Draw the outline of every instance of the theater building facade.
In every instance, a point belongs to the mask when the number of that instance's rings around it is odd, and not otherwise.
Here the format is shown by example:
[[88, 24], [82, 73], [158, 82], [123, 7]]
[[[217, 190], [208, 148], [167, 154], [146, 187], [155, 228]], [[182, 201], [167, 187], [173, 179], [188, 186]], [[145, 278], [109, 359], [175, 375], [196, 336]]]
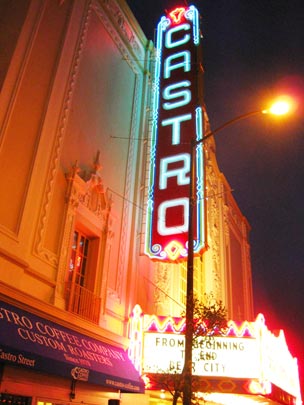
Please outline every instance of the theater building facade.
[[[169, 27], [164, 19], [162, 23], [166, 62], [166, 72], [160, 75], [166, 82], [160, 83], [158, 77], [163, 61], [159, 48], [146, 38], [125, 0], [24, 0], [17, 2], [2, 0], [0, 4], [0, 211], [0, 392], [2, 403], [33, 405], [67, 404], [71, 403], [145, 405], [170, 401], [148, 386], [143, 367], [144, 336], [153, 330], [140, 328], [141, 349], [136, 351], [134, 336], [134, 308], [140, 308], [136, 321], [139, 325], [145, 314], [153, 314], [157, 317], [180, 317], [186, 302], [187, 238], [183, 239], [187, 226], [188, 197], [183, 194], [189, 183], [189, 151], [182, 149], [185, 124], [199, 137], [210, 130], [207, 112], [197, 91], [202, 82], [192, 75], [191, 61], [199, 46], [196, 8], [181, 11], [182, 20]], [[216, 163], [216, 145], [212, 138], [198, 149], [199, 183], [195, 256], [194, 263], [194, 292], [200, 300], [207, 293], [224, 302], [229, 318], [237, 322], [262, 322], [253, 311], [249, 236], [250, 227], [234, 200], [228, 183]], [[157, 145], [159, 127], [164, 131], [159, 137], [169, 139], [168, 156]], [[177, 194], [166, 194], [174, 179], [178, 179]], [[212, 398], [209, 403], [224, 403]], [[163, 102], [157, 101], [156, 95], [163, 97]], [[288, 398], [296, 399], [294, 390]]]

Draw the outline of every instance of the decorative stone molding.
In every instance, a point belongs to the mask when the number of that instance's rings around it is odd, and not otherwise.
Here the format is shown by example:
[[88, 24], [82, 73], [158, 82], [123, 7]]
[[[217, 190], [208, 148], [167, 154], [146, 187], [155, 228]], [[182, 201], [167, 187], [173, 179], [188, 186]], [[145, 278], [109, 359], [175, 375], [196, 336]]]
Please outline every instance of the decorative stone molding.
[[224, 230], [225, 246], [227, 246], [229, 238], [229, 208], [227, 204], [224, 204], [223, 206], [224, 224]]
[[221, 295], [222, 281], [221, 277], [220, 262], [221, 262], [220, 251], [220, 204], [222, 202], [219, 191], [218, 186], [218, 180], [213, 166], [211, 160], [209, 160], [206, 165], [206, 177], [207, 191], [208, 191], [206, 196], [207, 200], [207, 227], [208, 237], [209, 243], [208, 243], [212, 260], [213, 291], [216, 296]]
[[111, 0], [94, 0], [92, 3], [92, 9], [100, 20], [120, 51], [122, 58], [129, 66], [135, 75], [135, 80], [134, 97], [131, 121], [131, 127], [128, 148], [127, 168], [125, 178], [124, 202], [122, 216], [122, 227], [119, 256], [118, 261], [118, 271], [115, 289], [120, 298], [123, 292], [123, 279], [128, 263], [128, 254], [130, 218], [130, 202], [133, 198], [134, 176], [134, 170], [133, 166], [134, 162], [137, 158], [137, 128], [140, 118], [141, 100], [145, 61], [145, 49], [137, 39], [131, 26], [127, 21], [117, 3]]
[[157, 313], [163, 313], [162, 309], [166, 308], [167, 302], [170, 295], [169, 284], [170, 286], [170, 277], [169, 272], [168, 265], [164, 263], [158, 263], [155, 267], [155, 273], [154, 280], [156, 287], [154, 290], [154, 298], [155, 308], [157, 311]]
[[[55, 300], [63, 300], [63, 292], [65, 276], [70, 256], [70, 245], [75, 227], [75, 218], [77, 212], [81, 207], [89, 221], [94, 220], [94, 227], [99, 228], [101, 233], [103, 233], [107, 241], [113, 237], [111, 226], [112, 223], [110, 214], [112, 205], [112, 197], [104, 187], [101, 177], [98, 173], [100, 167], [99, 162], [99, 153], [98, 151], [94, 167], [87, 181], [80, 176], [80, 168], [76, 162], [66, 177], [67, 181], [66, 204], [65, 221], [59, 262], [56, 289], [55, 296]], [[83, 177], [87, 177], [84, 173]]]
[[[145, 51], [136, 38], [132, 29], [126, 20], [117, 3], [111, 0], [101, 0], [100, 2], [103, 7], [101, 7], [97, 0], [92, 2], [92, 6], [95, 12], [102, 20], [103, 24], [115, 42], [123, 56], [123, 59], [127, 61], [135, 73], [139, 73], [139, 66], [144, 64], [145, 56]], [[126, 46], [125, 41], [130, 45], [130, 49], [134, 55], [131, 55]]]
[[109, 0], [104, 0], [103, 2], [104, 4], [108, 9], [110, 13], [114, 18], [116, 22], [121, 30], [123, 34], [127, 39], [131, 46], [134, 50], [137, 53], [140, 49], [139, 43], [137, 42], [134, 34], [130, 26], [127, 22], [118, 6], [116, 2]]
[[90, 7], [87, 8], [87, 14], [84, 19], [82, 27], [80, 29], [78, 42], [73, 61], [70, 76], [68, 81], [60, 115], [56, 133], [54, 138], [52, 152], [46, 182], [45, 190], [39, 220], [36, 238], [34, 244], [34, 253], [40, 258], [46, 261], [54, 266], [58, 266], [58, 257], [54, 252], [50, 252], [45, 246], [44, 243], [47, 229], [46, 226], [50, 213], [50, 205], [54, 188], [56, 175], [59, 165], [60, 155], [69, 114], [70, 112], [70, 107], [78, 74], [80, 62], [83, 51], [88, 29], [89, 21], [91, 12]]
[[[109, 230], [109, 219], [112, 203], [112, 197], [104, 187], [101, 177], [97, 172], [99, 165], [96, 168], [96, 162], [94, 171], [91, 172], [87, 181], [80, 176], [80, 170], [76, 162], [75, 165], [67, 176], [67, 181], [68, 183], [66, 199], [69, 207], [75, 211], [81, 205], [92, 214], [94, 215], [101, 231]], [[99, 151], [96, 158], [99, 162]]]

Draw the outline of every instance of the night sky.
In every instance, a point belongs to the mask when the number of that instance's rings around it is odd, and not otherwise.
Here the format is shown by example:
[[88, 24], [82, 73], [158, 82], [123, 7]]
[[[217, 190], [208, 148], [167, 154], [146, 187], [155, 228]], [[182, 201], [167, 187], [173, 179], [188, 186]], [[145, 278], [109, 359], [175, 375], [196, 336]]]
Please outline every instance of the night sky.
[[[272, 98], [281, 94], [290, 94], [296, 99], [298, 107], [294, 115], [277, 120], [266, 115], [252, 117], [227, 128], [216, 135], [217, 153], [219, 167], [228, 180], [236, 200], [243, 214], [248, 220], [252, 228], [250, 236], [255, 313], [263, 312], [269, 329], [283, 329], [291, 352], [299, 359], [303, 392], [304, 356], [304, 301], [303, 297], [304, 279], [304, 70], [304, 0], [201, 0], [187, 3], [197, 7], [201, 15], [205, 77], [204, 98], [212, 129], [239, 115], [265, 107]], [[154, 31], [161, 16], [178, 5], [185, 5], [185, 1], [126, 0], [149, 40], [154, 40]]]

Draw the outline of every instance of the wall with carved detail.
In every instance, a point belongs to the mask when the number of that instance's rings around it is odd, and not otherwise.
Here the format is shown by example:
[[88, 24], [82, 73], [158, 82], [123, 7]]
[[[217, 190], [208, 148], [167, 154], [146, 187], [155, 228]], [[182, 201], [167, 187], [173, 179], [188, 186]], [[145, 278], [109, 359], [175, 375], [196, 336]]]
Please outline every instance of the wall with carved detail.
[[[97, 254], [94, 292], [101, 300], [100, 325], [122, 336], [126, 336], [126, 320], [135, 303], [139, 303], [145, 312], [179, 316], [183, 308], [183, 290], [185, 286], [185, 264], [171, 264], [153, 263], [143, 255], [143, 236], [145, 224], [145, 201], [148, 172], [150, 109], [152, 85], [150, 73], [153, 69], [153, 47], [145, 38], [123, 1], [106, 0], [50, 1], [28, 1], [28, 9], [24, 11], [24, 22], [20, 21], [20, 33], [2, 84], [0, 103], [0, 280], [7, 288], [27, 294], [30, 289], [35, 300], [65, 310], [64, 285], [73, 229], [79, 218], [94, 228], [95, 236], [102, 240]], [[214, 141], [209, 141], [205, 148], [206, 164], [207, 249], [202, 257], [195, 259], [196, 292], [201, 296], [211, 292], [225, 304], [231, 317], [252, 318], [252, 306], [250, 251], [248, 239], [249, 226], [240, 212], [223, 175], [217, 165]], [[210, 125], [206, 114], [206, 126]]]
[[[53, 305], [53, 311], [65, 309], [64, 292], [65, 273], [68, 267], [73, 228], [80, 218], [84, 227], [90, 224], [92, 231], [101, 241], [97, 256], [93, 291], [101, 300], [100, 326], [120, 336], [126, 336], [127, 317], [135, 302], [132, 286], [136, 283], [138, 247], [131, 237], [140, 227], [142, 212], [141, 192], [146, 174], [140, 170], [145, 154], [147, 131], [146, 105], [149, 89], [151, 44], [145, 37], [124, 1], [106, 0], [71, 0], [57, 1], [37, 0], [28, 2], [28, 8], [24, 7], [23, 18], [19, 22], [20, 35], [13, 45], [5, 66], [1, 67], [4, 78], [1, 82], [0, 110], [0, 283], [17, 299], [29, 302], [38, 300], [39, 305]], [[66, 317], [64, 313], [58, 312], [59, 316]]]

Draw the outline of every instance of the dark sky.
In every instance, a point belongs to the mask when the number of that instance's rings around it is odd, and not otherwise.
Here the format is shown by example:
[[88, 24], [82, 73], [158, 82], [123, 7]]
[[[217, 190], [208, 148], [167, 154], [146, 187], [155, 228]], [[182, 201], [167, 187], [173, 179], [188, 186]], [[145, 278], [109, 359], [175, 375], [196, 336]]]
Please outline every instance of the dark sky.
[[[264, 115], [252, 117], [227, 128], [216, 135], [218, 165], [227, 178], [240, 209], [252, 227], [250, 238], [255, 307], [255, 313], [263, 312], [269, 329], [284, 329], [288, 345], [292, 353], [300, 362], [303, 391], [304, 356], [304, 250], [304, 0], [201, 0], [189, 3], [197, 7], [201, 15], [201, 27], [203, 35], [203, 48], [205, 75], [204, 97], [212, 129], [241, 114], [262, 108], [271, 98], [283, 93], [292, 95], [299, 105], [295, 115], [280, 120]], [[177, 5], [185, 5], [185, 1], [155, 0], [127, 0], [147, 37], [153, 40], [155, 28], [161, 16]]]

